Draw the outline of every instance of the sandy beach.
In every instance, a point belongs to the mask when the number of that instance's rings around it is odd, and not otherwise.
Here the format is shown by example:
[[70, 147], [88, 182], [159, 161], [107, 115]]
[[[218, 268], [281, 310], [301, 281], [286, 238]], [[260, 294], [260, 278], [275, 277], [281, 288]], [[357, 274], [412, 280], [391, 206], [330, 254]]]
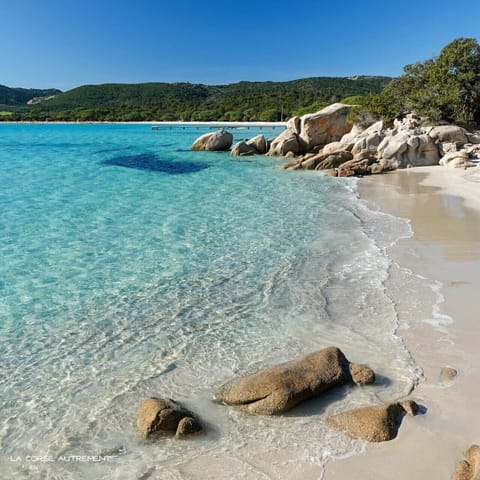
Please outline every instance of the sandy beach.
[[[410, 238], [401, 240], [390, 250], [395, 262], [392, 268], [406, 268], [430, 281], [432, 285], [432, 298], [417, 299], [414, 283], [405, 285], [399, 308], [399, 334], [403, 337], [417, 364], [423, 370], [423, 379], [411, 395], [425, 408], [425, 413], [414, 418], [405, 418], [397, 438], [390, 442], [369, 445], [365, 454], [328, 462], [324, 478], [328, 480], [357, 479], [399, 479], [452, 478], [457, 464], [463, 457], [463, 452], [472, 444], [480, 441], [477, 417], [480, 331], [476, 305], [480, 280], [478, 273], [480, 266], [480, 173], [476, 167], [467, 171], [433, 167], [424, 167], [394, 172], [390, 174], [365, 178], [360, 185], [360, 195], [371, 205], [384, 212], [410, 219], [414, 235]], [[440, 381], [441, 367], [454, 367], [459, 372], [454, 381], [446, 383]]]

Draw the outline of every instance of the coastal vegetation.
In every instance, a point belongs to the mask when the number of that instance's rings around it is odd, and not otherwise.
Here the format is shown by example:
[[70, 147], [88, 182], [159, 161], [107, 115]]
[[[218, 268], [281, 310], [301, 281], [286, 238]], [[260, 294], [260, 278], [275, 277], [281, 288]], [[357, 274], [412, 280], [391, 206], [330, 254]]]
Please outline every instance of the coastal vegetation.
[[37, 98], [39, 99], [54, 96], [60, 94], [62, 91], [55, 89], [35, 89], [15, 88], [11, 88], [0, 84], [0, 106], [7, 108], [25, 106], [30, 101]]
[[480, 46], [474, 38], [458, 38], [445, 46], [437, 57], [405, 66], [403, 75], [391, 81], [381, 93], [356, 98], [353, 103], [358, 105], [352, 113], [352, 117], [356, 119], [373, 116], [377, 118], [391, 119], [405, 112], [414, 111], [419, 115], [434, 123], [444, 121], [451, 122], [470, 127], [480, 123]]
[[16, 104], [13, 108], [1, 107], [12, 112], [9, 120], [86, 121], [144, 121], [148, 120], [167, 121], [279, 121], [297, 115], [319, 110], [329, 104], [351, 96], [364, 96], [380, 92], [391, 81], [391, 77], [358, 76], [349, 78], [327, 77], [316, 77], [283, 82], [241, 82], [232, 84], [211, 86], [202, 84], [178, 83], [112, 84], [82, 86], [57, 95], [53, 98], [31, 106]]

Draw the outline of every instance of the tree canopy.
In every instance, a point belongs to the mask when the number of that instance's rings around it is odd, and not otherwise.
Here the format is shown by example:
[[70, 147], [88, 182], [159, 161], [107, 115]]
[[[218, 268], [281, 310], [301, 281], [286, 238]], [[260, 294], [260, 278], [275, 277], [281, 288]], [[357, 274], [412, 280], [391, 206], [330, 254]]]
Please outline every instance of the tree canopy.
[[405, 111], [413, 111], [434, 121], [446, 121], [464, 123], [480, 122], [480, 46], [474, 38], [458, 38], [445, 46], [437, 57], [405, 66], [403, 75], [389, 83], [381, 94], [368, 97], [363, 102], [365, 109], [386, 117], [393, 117]]

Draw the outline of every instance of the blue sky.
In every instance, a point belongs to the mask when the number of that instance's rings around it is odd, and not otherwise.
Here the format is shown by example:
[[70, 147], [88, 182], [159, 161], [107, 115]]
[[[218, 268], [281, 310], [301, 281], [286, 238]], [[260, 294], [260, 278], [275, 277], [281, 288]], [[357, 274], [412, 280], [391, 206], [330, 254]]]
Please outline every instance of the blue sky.
[[376, 1], [269, 0], [265, 1], [123, 0], [0, 0], [0, 83], [8, 86], [40, 88], [55, 87], [64, 90], [80, 85], [112, 82], [185, 81], [211, 84], [228, 83], [243, 80], [286, 80], [311, 76], [346, 76], [358, 74], [385, 75], [400, 75], [405, 64], [426, 59], [438, 54], [443, 46], [459, 36], [479, 38], [480, 0]]

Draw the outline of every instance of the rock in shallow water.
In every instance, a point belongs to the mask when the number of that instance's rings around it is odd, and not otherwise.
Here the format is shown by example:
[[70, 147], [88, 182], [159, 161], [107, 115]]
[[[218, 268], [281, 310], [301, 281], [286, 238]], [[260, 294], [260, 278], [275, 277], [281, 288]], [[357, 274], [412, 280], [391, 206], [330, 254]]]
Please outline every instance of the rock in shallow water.
[[247, 144], [248, 145], [252, 147], [256, 150], [258, 154], [264, 154], [267, 152], [268, 148], [268, 143], [264, 135], [260, 134], [252, 138], [246, 142]]
[[233, 380], [222, 386], [215, 396], [216, 400], [234, 405], [242, 405], [242, 409], [247, 413], [269, 415], [278, 414], [286, 411], [303, 401], [316, 396], [333, 387], [351, 382], [359, 384], [374, 383], [375, 379], [375, 374], [369, 367], [350, 363], [340, 349], [333, 347], [329, 347], [296, 360], [263, 370], [257, 373]]
[[440, 382], [443, 384], [447, 384], [453, 381], [458, 374], [457, 370], [451, 367], [445, 367], [441, 369], [440, 376]]
[[480, 480], [480, 445], [472, 445], [465, 453], [466, 460], [462, 460], [458, 465], [453, 480]]
[[202, 135], [195, 140], [191, 147], [191, 150], [225, 151], [228, 150], [231, 146], [233, 142], [233, 136], [231, 133], [224, 130], [221, 130], [216, 132], [208, 133]]
[[175, 433], [177, 438], [183, 438], [185, 435], [198, 432], [202, 430], [202, 426], [194, 414], [171, 399], [167, 398], [163, 399], [154, 397], [143, 399], [138, 409], [137, 416], [137, 427], [139, 432], [145, 439], [160, 434]]
[[245, 141], [241, 141], [241, 142], [236, 143], [233, 147], [231, 151], [231, 156], [239, 156], [256, 155], [258, 154], [257, 150], [246, 142]]
[[418, 405], [412, 401], [407, 401], [388, 404], [363, 407], [350, 411], [339, 414], [329, 418], [328, 422], [335, 427], [344, 431], [352, 438], [365, 440], [371, 442], [381, 442], [391, 440], [397, 436], [398, 430], [401, 420], [405, 413], [412, 415], [416, 415], [419, 409]]

